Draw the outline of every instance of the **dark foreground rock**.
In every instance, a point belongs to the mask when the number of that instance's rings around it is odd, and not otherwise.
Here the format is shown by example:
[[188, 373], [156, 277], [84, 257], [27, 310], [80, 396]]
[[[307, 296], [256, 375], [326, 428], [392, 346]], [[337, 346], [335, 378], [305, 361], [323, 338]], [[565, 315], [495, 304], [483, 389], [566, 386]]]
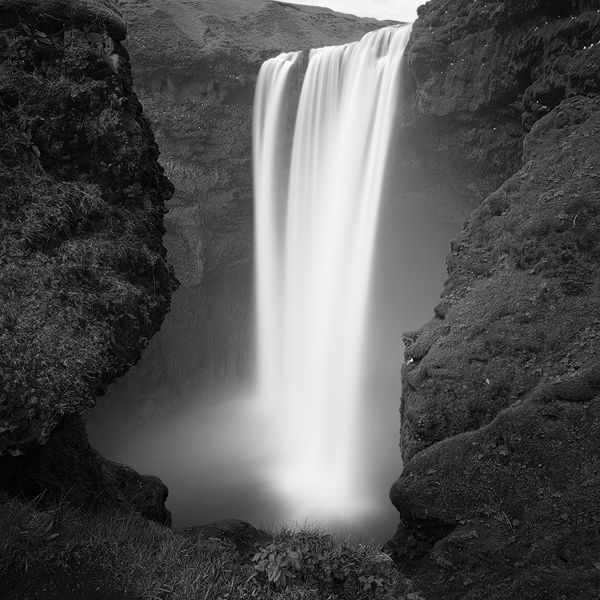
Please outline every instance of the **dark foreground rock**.
[[414, 92], [403, 116], [407, 138], [419, 133], [415, 154], [428, 157], [424, 163], [447, 174], [444, 185], [466, 198], [488, 197], [471, 215], [454, 241], [447, 261], [448, 279], [434, 318], [417, 332], [407, 332], [401, 408], [401, 448], [405, 471], [391, 489], [391, 500], [400, 512], [401, 523], [388, 548], [401, 568], [412, 577], [426, 599], [595, 599], [600, 597], [600, 315], [600, 77], [600, 13], [596, 2], [444, 2], [433, 0], [420, 9], [407, 59]]
[[19, 457], [8, 454], [0, 456], [0, 489], [10, 494], [36, 501], [41, 506], [66, 500], [76, 506], [97, 507], [109, 505], [119, 509], [132, 510], [153, 521], [170, 526], [171, 516], [165, 505], [169, 490], [157, 477], [139, 474], [128, 466], [106, 459], [90, 446], [82, 419], [76, 416], [64, 417], [44, 445], [33, 443]]
[[126, 25], [111, 1], [11, 0], [0, 3], [0, 289], [0, 488], [25, 494], [67, 499], [86, 504], [121, 494], [126, 505], [131, 478], [149, 497], [131, 496], [129, 505], [162, 522], [170, 520], [164, 506], [166, 487], [107, 463], [89, 447], [80, 417], [85, 414], [112, 381], [136, 363], [167, 312], [176, 281], [162, 245], [164, 205], [174, 191], [157, 160], [159, 151], [132, 86], [128, 54], [123, 45]]

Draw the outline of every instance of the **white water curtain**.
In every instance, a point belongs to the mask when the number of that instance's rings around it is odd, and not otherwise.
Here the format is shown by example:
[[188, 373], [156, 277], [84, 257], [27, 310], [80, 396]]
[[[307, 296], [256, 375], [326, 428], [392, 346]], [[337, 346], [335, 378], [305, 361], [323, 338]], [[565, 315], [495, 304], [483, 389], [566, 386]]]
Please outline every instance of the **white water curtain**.
[[[362, 389], [363, 341], [377, 220], [390, 137], [397, 109], [402, 56], [411, 26], [387, 28], [368, 34], [358, 43], [312, 50], [298, 105], [291, 158], [282, 152], [286, 132], [282, 109], [299, 54], [286, 54], [267, 61], [260, 72], [255, 103], [254, 139], [258, 336], [258, 402], [272, 421], [274, 451], [277, 455], [271, 473], [272, 485], [289, 501], [291, 519], [353, 518], [365, 508], [366, 499], [360, 496], [357, 484], [356, 462], [361, 450], [356, 447], [359, 408]], [[286, 177], [290, 160], [287, 194], [280, 178]]]

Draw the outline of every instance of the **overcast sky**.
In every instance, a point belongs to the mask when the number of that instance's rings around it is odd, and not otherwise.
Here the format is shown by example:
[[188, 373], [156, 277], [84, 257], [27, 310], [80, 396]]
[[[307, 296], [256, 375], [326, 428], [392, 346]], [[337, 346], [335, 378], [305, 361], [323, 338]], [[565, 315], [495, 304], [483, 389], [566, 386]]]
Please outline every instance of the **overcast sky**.
[[400, 21], [411, 22], [417, 18], [416, 8], [422, 4], [427, 0], [285, 0], [291, 3], [309, 5], [314, 5], [327, 7], [339, 12], [348, 13], [366, 17], [372, 17], [383, 20], [387, 19]]

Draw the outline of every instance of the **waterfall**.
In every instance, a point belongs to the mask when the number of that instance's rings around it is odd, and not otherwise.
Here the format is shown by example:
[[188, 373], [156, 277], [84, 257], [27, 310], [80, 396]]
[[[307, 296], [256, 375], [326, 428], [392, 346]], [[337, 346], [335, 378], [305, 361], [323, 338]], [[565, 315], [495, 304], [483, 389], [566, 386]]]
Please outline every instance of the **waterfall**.
[[254, 159], [258, 365], [257, 403], [269, 418], [276, 463], [268, 474], [272, 486], [289, 502], [289, 519], [332, 520], [358, 517], [367, 501], [359, 486], [356, 467], [362, 450], [356, 444], [360, 404], [369, 401], [362, 397], [363, 342], [374, 241], [388, 148], [398, 101], [401, 60], [411, 26], [386, 28], [366, 35], [361, 41], [343, 46], [314, 49], [310, 54], [297, 108], [291, 153], [287, 148], [290, 95], [298, 76], [301, 53], [283, 54], [264, 63], [257, 82], [254, 125]]

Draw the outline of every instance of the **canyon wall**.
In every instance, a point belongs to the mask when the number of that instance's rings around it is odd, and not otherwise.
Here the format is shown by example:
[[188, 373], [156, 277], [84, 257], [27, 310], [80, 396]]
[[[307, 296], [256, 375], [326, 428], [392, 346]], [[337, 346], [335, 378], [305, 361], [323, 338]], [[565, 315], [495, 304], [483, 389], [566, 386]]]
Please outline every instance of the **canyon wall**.
[[600, 584], [600, 525], [598, 511], [600, 492], [600, 366], [598, 358], [600, 266], [600, 117], [600, 13], [596, 2], [444, 2], [433, 0], [420, 9], [407, 57], [412, 95], [402, 118], [406, 137], [419, 137], [414, 160], [444, 172], [444, 185], [474, 199], [486, 197], [454, 240], [447, 261], [448, 279], [433, 319], [416, 332], [407, 332], [401, 406], [401, 449], [405, 469], [391, 491], [391, 500], [400, 512], [401, 524], [388, 549], [404, 571], [410, 574], [427, 599], [596, 598]]
[[407, 53], [406, 97], [398, 123], [395, 162], [392, 186], [402, 198], [402, 204], [440, 214], [456, 222], [461, 215], [465, 216], [522, 165], [522, 139], [535, 121], [552, 110], [561, 100], [572, 95], [592, 93], [598, 86], [598, 71], [592, 59], [594, 49], [587, 46], [593, 42], [596, 6], [594, 0], [517, 2], [439, 2], [432, 0], [420, 8]]
[[[122, 15], [107, 1], [9, 0], [0, 7], [1, 230], [0, 289], [2, 327], [0, 331], [0, 488], [35, 496], [43, 490], [59, 499], [67, 488], [76, 503], [91, 504], [100, 497], [168, 523], [163, 483], [101, 458], [89, 445], [81, 419], [108, 385], [145, 355], [104, 409], [117, 415], [122, 397], [131, 397], [143, 418], [157, 418], [168, 398], [177, 403], [224, 380], [240, 380], [249, 369], [252, 264], [251, 115], [255, 80], [262, 61], [280, 52], [347, 42], [385, 24], [277, 2], [119, 0]], [[600, 403], [599, 349], [600, 257], [600, 15], [596, 0], [431, 1], [420, 9], [407, 53], [406, 94], [394, 134], [393, 166], [385, 199], [400, 209], [454, 221], [470, 214], [448, 257], [448, 279], [432, 320], [416, 332], [407, 332], [401, 408], [401, 453], [406, 467], [390, 493], [402, 521], [387, 549], [426, 599], [597, 599], [600, 586]], [[150, 341], [165, 315], [176, 283], [163, 246], [165, 204], [174, 191], [158, 162], [158, 149], [131, 82], [130, 54], [137, 86], [163, 151], [162, 163], [177, 188], [166, 223], [166, 242], [182, 286], [161, 334]], [[126, 50], [125, 21], [131, 26]]]
[[157, 161], [159, 151], [132, 85], [127, 52], [122, 44], [127, 29], [113, 2], [42, 0], [9, 0], [0, 5], [0, 296], [0, 489], [48, 501], [66, 499], [85, 505], [107, 501], [117, 506], [129, 506], [155, 520], [169, 523], [170, 517], [163, 504], [168, 490], [156, 477], [143, 477], [128, 468], [104, 459], [89, 446], [82, 419], [110, 383], [136, 363], [169, 309], [170, 297], [177, 284], [162, 243], [164, 206], [174, 190]]

